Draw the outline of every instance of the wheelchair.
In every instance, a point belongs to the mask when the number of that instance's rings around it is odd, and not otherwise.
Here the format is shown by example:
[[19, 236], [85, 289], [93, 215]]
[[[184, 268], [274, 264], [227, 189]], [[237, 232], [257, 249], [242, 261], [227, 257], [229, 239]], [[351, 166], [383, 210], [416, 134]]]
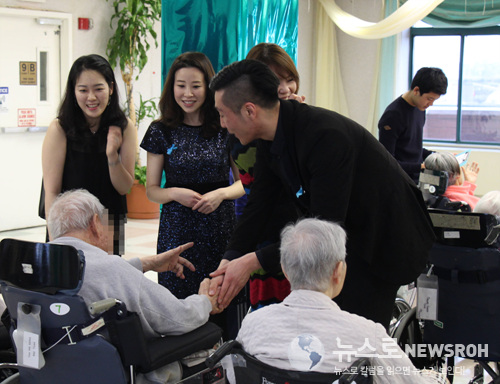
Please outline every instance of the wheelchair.
[[429, 275], [436, 275], [438, 284], [437, 303], [437, 320], [420, 320], [417, 308], [413, 308], [405, 313], [398, 321], [391, 336], [395, 338], [402, 349], [408, 346], [422, 344], [430, 348], [434, 346], [447, 346], [452, 353], [445, 353], [447, 359], [429, 353], [424, 357], [410, 356], [416, 368], [430, 367], [439, 368], [447, 365], [448, 379], [453, 383], [454, 355], [458, 350], [464, 358], [476, 361], [476, 375], [469, 383], [483, 383], [485, 371], [492, 379], [491, 383], [500, 383], [500, 328], [497, 326], [500, 320], [500, 259], [499, 242], [500, 226], [496, 217], [488, 214], [434, 209], [428, 211], [437, 237], [437, 243], [432, 247], [429, 257]]
[[[16, 374], [10, 375], [1, 383], [52, 383], [135, 383], [138, 373], [144, 374], [151, 372], [201, 350], [209, 350], [221, 340], [222, 330], [211, 322], [184, 335], [160, 337], [147, 340], [144, 335], [139, 317], [136, 313], [127, 311], [126, 304], [114, 298], [109, 298], [87, 306], [82, 297], [77, 296], [85, 274], [85, 256], [73, 247], [66, 245], [35, 243], [4, 238], [0, 244], [0, 288], [10, 316], [9, 326], [17, 363], [5, 362], [0, 364], [0, 370], [18, 370]], [[204, 376], [206, 383], [219, 383], [222, 367], [214, 367]], [[205, 366], [198, 365], [190, 370], [202, 370]]]
[[448, 173], [444, 171], [438, 171], [423, 169], [420, 174], [418, 186], [422, 193], [423, 198], [428, 208], [459, 211], [466, 212], [470, 212], [471, 208], [467, 203], [459, 201], [450, 201], [447, 197], [443, 196], [448, 186]]
[[330, 384], [334, 383], [343, 384], [349, 384], [353, 383], [362, 384], [371, 384], [373, 376], [369, 374], [370, 362], [369, 358], [361, 358], [352, 363], [350, 367], [343, 372], [331, 373], [309, 372], [305, 372], [286, 370], [274, 367], [264, 363], [245, 352], [237, 341], [232, 340], [225, 343], [219, 348], [214, 353], [206, 362], [208, 368], [215, 366], [220, 360], [226, 372], [227, 382], [231, 384], [235, 383], [240, 384], [270, 383], [277, 384]]

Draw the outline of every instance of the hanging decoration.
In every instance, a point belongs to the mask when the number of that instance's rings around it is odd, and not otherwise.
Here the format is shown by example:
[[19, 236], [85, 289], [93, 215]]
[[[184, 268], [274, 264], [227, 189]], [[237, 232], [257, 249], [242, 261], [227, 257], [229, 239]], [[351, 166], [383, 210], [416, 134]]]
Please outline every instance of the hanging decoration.
[[335, 0], [320, 0], [325, 10], [334, 23], [343, 31], [348, 34], [355, 37], [365, 39], [379, 39], [397, 34], [414, 25], [417, 21], [421, 20], [434, 10], [443, 0], [408, 0], [393, 13], [377, 23], [369, 22], [356, 17], [342, 10], [335, 2]]

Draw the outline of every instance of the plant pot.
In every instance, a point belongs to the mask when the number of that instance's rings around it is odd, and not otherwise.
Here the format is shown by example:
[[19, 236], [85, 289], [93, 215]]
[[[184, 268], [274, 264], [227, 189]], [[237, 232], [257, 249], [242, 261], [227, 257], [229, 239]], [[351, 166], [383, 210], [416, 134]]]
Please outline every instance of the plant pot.
[[145, 185], [139, 184], [138, 180], [134, 180], [134, 183], [130, 191], [126, 196], [127, 200], [127, 211], [128, 209], [127, 217], [133, 219], [155, 219], [159, 218], [160, 212], [160, 205], [157, 203], [151, 201], [147, 198]]

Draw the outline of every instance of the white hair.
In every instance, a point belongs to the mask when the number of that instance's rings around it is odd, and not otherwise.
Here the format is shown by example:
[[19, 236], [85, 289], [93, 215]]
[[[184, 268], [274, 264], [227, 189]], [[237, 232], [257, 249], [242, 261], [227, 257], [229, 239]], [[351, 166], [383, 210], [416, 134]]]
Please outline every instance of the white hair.
[[280, 251], [282, 268], [288, 277], [292, 290], [305, 289], [323, 292], [328, 289], [333, 272], [338, 262], [345, 261], [346, 251], [346, 234], [343, 228], [338, 224], [318, 219], [309, 218], [300, 220], [296, 223], [288, 225], [282, 230]]
[[446, 152], [436, 152], [431, 154], [425, 159], [424, 164], [426, 169], [431, 170], [440, 171], [444, 171], [448, 173], [448, 185], [454, 185], [457, 180], [461, 174], [460, 166], [456, 157], [452, 153]]
[[96, 197], [86, 190], [82, 189], [78, 189], [65, 192], [59, 195], [54, 201], [51, 207], [48, 215], [47, 224], [49, 233], [52, 239], [56, 239], [65, 235], [73, 231], [84, 230], [88, 229], [91, 221], [95, 214], [102, 220], [105, 213], [105, 208]]
[[500, 217], [500, 191], [496, 190], [495, 191], [491, 191], [485, 194], [477, 203], [473, 211], [475, 212], [492, 214]]

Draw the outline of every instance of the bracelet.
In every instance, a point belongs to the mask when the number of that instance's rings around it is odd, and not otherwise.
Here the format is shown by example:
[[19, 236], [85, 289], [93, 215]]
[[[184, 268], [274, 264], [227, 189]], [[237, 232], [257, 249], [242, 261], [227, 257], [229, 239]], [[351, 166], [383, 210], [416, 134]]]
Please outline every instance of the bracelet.
[[120, 162], [120, 158], [117, 158], [119, 159], [114, 162], [109, 162], [108, 160], [108, 165], [111, 166], [115, 166], [119, 164]]

